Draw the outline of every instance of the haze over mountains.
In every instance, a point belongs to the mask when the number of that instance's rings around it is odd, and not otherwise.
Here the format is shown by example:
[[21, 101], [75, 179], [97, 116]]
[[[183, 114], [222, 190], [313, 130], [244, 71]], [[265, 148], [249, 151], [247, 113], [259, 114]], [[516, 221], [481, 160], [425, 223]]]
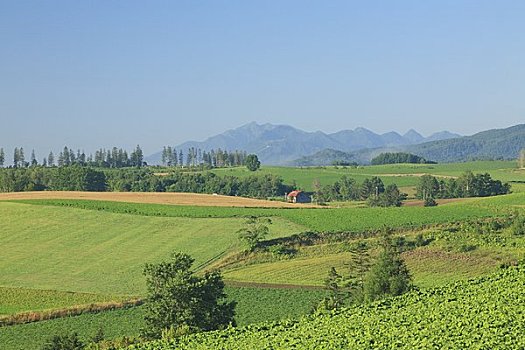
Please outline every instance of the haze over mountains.
[[[213, 136], [202, 142], [191, 141], [175, 146], [175, 148], [184, 152], [193, 147], [208, 151], [212, 149], [235, 150], [244, 150], [248, 152], [257, 154], [263, 164], [274, 165], [282, 165], [289, 164], [302, 157], [309, 156], [323, 150], [330, 149], [346, 152], [352, 152], [364, 149], [407, 146], [431, 141], [442, 140], [460, 137], [460, 135], [445, 131], [440, 132], [424, 137], [416, 131], [412, 129], [403, 135], [396, 132], [390, 132], [382, 134], [378, 134], [364, 128], [357, 128], [353, 130], [344, 130], [329, 134], [320, 131], [308, 132], [287, 125], [259, 124], [253, 122], [235, 129], [229, 130], [221, 134]], [[152, 164], [159, 163], [162, 154], [158, 152], [149, 157], [147, 161]]]
[[472, 160], [495, 159], [516, 159], [521, 149], [525, 148], [525, 123], [503, 129], [494, 129], [481, 132], [474, 135], [409, 145], [404, 145], [393, 147], [384, 147], [369, 149], [364, 149], [352, 152], [344, 152], [334, 149], [325, 149], [312, 155], [303, 157], [288, 164], [305, 166], [320, 165], [331, 165], [334, 161], [355, 162], [366, 165], [372, 158], [384, 152], [407, 152], [438, 162], [458, 162]]

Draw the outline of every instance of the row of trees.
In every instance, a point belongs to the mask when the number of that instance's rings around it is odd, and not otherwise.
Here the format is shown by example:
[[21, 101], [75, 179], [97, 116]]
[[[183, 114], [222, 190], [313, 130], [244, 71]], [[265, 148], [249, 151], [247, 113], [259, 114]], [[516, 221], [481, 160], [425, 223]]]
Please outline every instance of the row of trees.
[[76, 166], [45, 168], [40, 166], [25, 168], [12, 168], [0, 169], [0, 192], [10, 192], [56, 190], [81, 191], [150, 192], [185, 192], [218, 194], [259, 198], [265, 198], [283, 195], [293, 189], [289, 186], [284, 184], [282, 178], [271, 174], [247, 176], [248, 177], [220, 176], [213, 173], [197, 173], [175, 172], [165, 176], [156, 176], [150, 168], [137, 168], [103, 170], [75, 165]]
[[474, 174], [469, 170], [457, 178], [439, 179], [430, 175], [426, 175], [422, 176], [416, 189], [416, 197], [425, 200], [429, 198], [454, 198], [477, 197], [485, 197], [506, 194], [510, 192], [510, 185], [507, 183], [503, 183], [499, 180], [495, 180], [491, 178], [490, 174], [486, 173], [482, 174]]
[[413, 154], [401, 152], [395, 153], [382, 153], [377, 156], [371, 160], [371, 165], [394, 164], [408, 163], [413, 164], [436, 164], [436, 162], [428, 161], [424, 158]]
[[376, 176], [370, 178], [366, 178], [360, 185], [355, 180], [344, 175], [340, 180], [330, 185], [321, 186], [318, 181], [314, 182], [314, 195], [317, 202], [343, 201], [358, 200], [366, 200], [372, 206], [401, 206], [402, 200], [406, 199], [406, 195], [400, 192], [396, 184], [385, 186], [382, 180]]
[[44, 191], [44, 190], [67, 191], [103, 191], [107, 190], [106, 173], [87, 167], [72, 166], [74, 167], [46, 168], [41, 167], [27, 168], [22, 168], [0, 169], [0, 192]]
[[220, 149], [207, 151], [193, 147], [189, 148], [185, 156], [182, 150], [177, 151], [174, 147], [168, 146], [164, 146], [161, 155], [162, 166], [184, 166], [189, 167], [203, 165], [210, 168], [220, 167], [237, 166], [245, 165], [245, 161], [247, 156], [247, 151], [229, 151]]
[[[84, 151], [71, 149], [65, 146], [63, 150], [56, 155], [51, 151], [40, 163], [37, 159], [34, 150], [32, 150], [29, 161], [26, 160], [25, 152], [23, 148], [15, 148], [13, 154], [13, 167], [17, 168], [26, 167], [32, 167], [40, 165], [47, 167], [59, 166], [58, 167], [75, 165], [108, 168], [141, 167], [147, 165], [144, 161], [144, 153], [138, 144], [135, 149], [129, 152], [121, 148], [114, 147], [110, 149], [99, 149], [93, 154], [87, 155]], [[248, 154], [244, 151], [228, 151], [220, 149], [208, 151], [204, 151], [199, 148], [189, 148], [185, 154], [182, 150], [177, 151], [174, 147], [169, 146], [165, 146], [162, 151], [161, 158], [162, 165], [167, 166], [191, 167], [202, 166], [209, 168], [236, 166], [246, 165]], [[6, 156], [3, 148], [0, 148], [0, 167], [4, 166], [6, 162]]]
[[[40, 165], [47, 167], [52, 167], [56, 166], [60, 167], [76, 165], [81, 166], [87, 166], [109, 168], [136, 167], [140, 167], [145, 165], [143, 152], [138, 144], [137, 147], [128, 155], [127, 151], [121, 148], [114, 147], [109, 150], [101, 149], [96, 151], [94, 157], [92, 154], [88, 155], [83, 151], [79, 150], [75, 151], [66, 146], [56, 157], [52, 151], [39, 163], [36, 157], [34, 149], [32, 150], [29, 161], [26, 161], [25, 152], [23, 148], [15, 148], [13, 154], [13, 168], [21, 168], [34, 167]], [[6, 161], [4, 149], [0, 147], [0, 167], [4, 166]]]

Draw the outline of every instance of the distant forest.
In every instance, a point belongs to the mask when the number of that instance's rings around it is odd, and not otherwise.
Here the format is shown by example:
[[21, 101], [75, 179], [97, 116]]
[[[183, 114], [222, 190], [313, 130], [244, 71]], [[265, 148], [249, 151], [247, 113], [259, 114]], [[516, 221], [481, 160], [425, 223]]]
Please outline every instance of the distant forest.
[[38, 166], [23, 168], [8, 168], [0, 169], [0, 192], [42, 191], [46, 190], [61, 191], [98, 191], [131, 192], [170, 192], [215, 193], [224, 195], [263, 198], [282, 196], [294, 188], [284, 184], [282, 178], [271, 174], [242, 177], [226, 176], [219, 176], [210, 172], [194, 172], [174, 171], [164, 174], [156, 174], [153, 168], [99, 169], [87, 166], [72, 165], [60, 167], [47, 167]]
[[382, 153], [376, 157], [371, 160], [371, 164], [374, 165], [397, 164], [405, 163], [414, 164], [437, 164], [433, 161], [429, 161], [422, 157], [413, 154], [401, 152], [395, 153]]
[[[142, 167], [148, 165], [144, 161], [144, 155], [142, 150], [138, 144], [133, 151], [129, 152], [121, 148], [114, 147], [106, 150], [102, 148], [98, 150], [93, 154], [86, 155], [85, 151], [77, 150], [76, 151], [66, 146], [57, 156], [51, 151], [40, 163], [35, 154], [35, 150], [32, 150], [28, 159], [22, 147], [14, 149], [11, 168], [24, 168], [37, 166], [50, 167], [58, 166], [59, 167], [75, 165], [103, 168], [113, 168]], [[164, 146], [162, 153], [162, 165], [172, 167], [194, 167], [199, 166], [209, 168], [235, 166], [244, 166], [247, 155], [245, 151], [228, 151], [219, 149], [215, 150], [205, 151], [199, 148], [188, 148], [187, 153], [170, 146]], [[7, 161], [6, 155], [4, 149], [0, 147], [0, 167], [3, 167]]]

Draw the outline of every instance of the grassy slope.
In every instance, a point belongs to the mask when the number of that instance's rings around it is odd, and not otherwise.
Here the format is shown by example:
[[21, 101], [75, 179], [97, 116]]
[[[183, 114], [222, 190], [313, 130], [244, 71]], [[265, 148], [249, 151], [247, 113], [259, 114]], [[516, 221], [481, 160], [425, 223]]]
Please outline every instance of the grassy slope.
[[525, 326], [525, 296], [523, 288], [525, 281], [525, 268], [521, 267], [504, 270], [490, 277], [451, 285], [441, 288], [409, 293], [403, 296], [349, 309], [339, 313], [306, 318], [299, 321], [268, 323], [251, 327], [212, 332], [183, 337], [172, 343], [158, 342], [148, 343], [132, 348], [136, 350], [200, 349], [363, 349], [413, 349], [417, 348], [432, 349], [452, 348], [457, 349], [516, 349], [525, 347], [525, 338], [522, 333]]
[[[109, 213], [102, 211], [92, 211], [70, 208], [35, 206], [13, 203], [0, 203], [0, 217], [5, 218], [0, 235], [2, 254], [0, 261], [0, 285], [4, 286], [114, 294], [135, 294], [144, 292], [143, 278], [141, 273], [144, 263], [167, 258], [173, 250], [188, 252], [195, 258], [197, 266], [211, 259], [237, 244], [237, 231], [242, 225], [243, 219], [201, 219], [149, 217]], [[302, 227], [277, 218], [271, 228], [273, 237], [304, 231]]]
[[[437, 287], [452, 282], [477, 277], [496, 271], [502, 263], [518, 260], [524, 256], [525, 250], [521, 249], [510, 249], [490, 248], [480, 249], [470, 252], [447, 251], [434, 246], [417, 249], [403, 254], [404, 259], [413, 277], [415, 285], [421, 288]], [[352, 256], [351, 252], [332, 254], [254, 264], [225, 270], [223, 274], [226, 280], [244, 282], [250, 281], [283, 284], [306, 285], [313, 285], [322, 286], [330, 268], [335, 267], [339, 273], [347, 275], [349, 271], [348, 264]]]
[[[3, 350], [17, 350], [26, 349], [30, 350], [38, 348], [52, 335], [56, 334], [77, 331], [82, 339], [87, 340], [95, 334], [99, 328], [103, 329], [108, 339], [123, 336], [137, 336], [143, 324], [143, 307], [138, 307], [123, 310], [109, 311], [97, 314], [86, 314], [65, 319], [58, 319], [29, 324], [5, 327], [0, 328], [0, 342]], [[238, 301], [236, 309], [236, 320], [239, 326], [243, 326], [259, 322], [299, 317], [309, 312], [314, 305], [323, 297], [325, 292], [321, 290], [286, 289], [236, 288], [226, 287], [229, 299]]]
[[[482, 249], [472, 252], [451, 252], [435, 247], [426, 247], [402, 254], [413, 277], [415, 285], [422, 288], [435, 287], [448, 283], [481, 276], [496, 271], [503, 262], [514, 261], [523, 256], [524, 250]], [[339, 253], [326, 255], [255, 264], [224, 271], [225, 279], [233, 281], [250, 281], [302, 285], [313, 285], [322, 286], [330, 268], [334, 267], [344, 275], [348, 274], [348, 263], [352, 258], [352, 253]]]
[[63, 308], [80, 305], [84, 305], [99, 302], [112, 301], [121, 299], [119, 296], [94, 294], [90, 293], [81, 293], [67, 292], [52, 290], [41, 290], [21, 288], [14, 288], [0, 287], [0, 315], [7, 315], [22, 312], [35, 311], [39, 311]]

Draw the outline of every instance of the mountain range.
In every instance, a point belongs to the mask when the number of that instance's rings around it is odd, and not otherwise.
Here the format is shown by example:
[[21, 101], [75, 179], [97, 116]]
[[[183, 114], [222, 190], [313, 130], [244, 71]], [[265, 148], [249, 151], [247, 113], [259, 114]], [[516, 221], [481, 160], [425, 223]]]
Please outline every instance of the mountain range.
[[309, 166], [316, 165], [329, 165], [336, 161], [351, 162], [366, 164], [374, 157], [384, 152], [407, 152], [423, 157], [428, 160], [440, 162], [458, 162], [472, 160], [495, 159], [516, 159], [521, 149], [525, 149], [525, 123], [507, 128], [487, 130], [474, 135], [401, 146], [366, 149], [350, 152], [345, 152], [335, 149], [325, 149], [311, 155], [302, 157], [288, 164], [293, 165]]
[[[344, 152], [354, 152], [367, 149], [392, 148], [403, 147], [427, 142], [451, 139], [460, 137], [460, 135], [445, 131], [439, 132], [426, 137], [412, 129], [402, 135], [393, 131], [382, 134], [378, 134], [364, 128], [357, 128], [353, 130], [344, 130], [333, 133], [325, 133], [320, 131], [308, 132], [286, 125], [260, 124], [253, 122], [235, 129], [229, 130], [223, 133], [209, 138], [202, 142], [191, 141], [175, 146], [175, 148], [184, 152], [193, 147], [208, 151], [212, 149], [235, 150], [241, 150], [257, 154], [263, 164], [272, 165], [283, 165], [295, 163], [297, 159], [315, 154], [329, 149]], [[159, 164], [161, 157], [161, 151], [146, 158], [149, 164]]]

